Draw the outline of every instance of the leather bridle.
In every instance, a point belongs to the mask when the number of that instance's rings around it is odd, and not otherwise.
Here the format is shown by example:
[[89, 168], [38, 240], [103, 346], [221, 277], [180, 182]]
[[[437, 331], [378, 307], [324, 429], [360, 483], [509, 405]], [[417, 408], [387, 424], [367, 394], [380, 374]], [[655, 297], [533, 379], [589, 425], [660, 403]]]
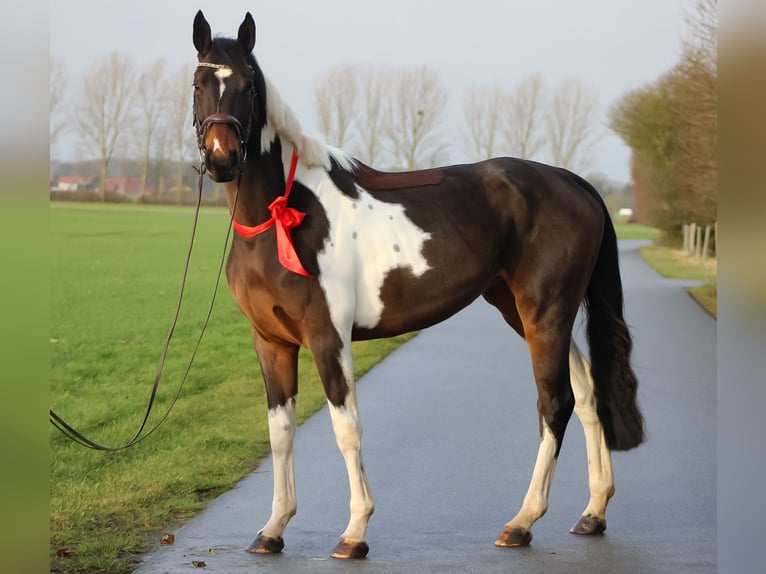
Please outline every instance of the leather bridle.
[[[198, 113], [196, 92], [193, 99], [193, 125], [196, 131], [197, 143], [202, 163], [207, 167], [207, 150], [205, 146], [205, 141], [211, 127], [216, 124], [226, 125], [234, 128], [238, 136], [241, 164], [244, 165], [246, 158], [247, 148], [252, 132], [252, 127], [257, 114], [257, 92], [255, 86], [253, 69], [249, 68], [252, 74], [248, 98], [251, 104], [247, 120], [244, 125], [237, 118], [230, 114], [223, 113], [219, 110], [200, 121]], [[196, 66], [212, 68], [218, 70], [232, 70], [231, 66], [206, 62], [199, 62]]]

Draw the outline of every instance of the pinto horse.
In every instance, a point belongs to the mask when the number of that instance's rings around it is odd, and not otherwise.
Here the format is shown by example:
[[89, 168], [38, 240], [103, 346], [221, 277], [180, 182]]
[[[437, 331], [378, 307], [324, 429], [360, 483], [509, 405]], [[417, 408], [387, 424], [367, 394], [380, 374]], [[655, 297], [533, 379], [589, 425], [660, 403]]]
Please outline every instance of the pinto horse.
[[[602, 199], [590, 184], [567, 170], [517, 158], [497, 158], [473, 164], [399, 173], [382, 173], [302, 132], [297, 119], [262, 72], [253, 55], [256, 25], [248, 12], [235, 38], [211, 38], [211, 28], [200, 10], [193, 21], [193, 42], [199, 57], [194, 76], [194, 123], [206, 173], [225, 186], [235, 231], [225, 272], [233, 295], [252, 327], [252, 336], [266, 385], [270, 439], [274, 470], [272, 514], [247, 551], [278, 554], [283, 548], [283, 531], [297, 508], [294, 481], [293, 442], [296, 429], [297, 367], [299, 347], [308, 347], [316, 364], [328, 402], [335, 438], [346, 464], [350, 487], [350, 520], [331, 556], [338, 558], [361, 558], [367, 555], [366, 528], [374, 507], [362, 459], [361, 444], [362, 428], [356, 399], [351, 341], [388, 337], [438, 324], [482, 295], [529, 345], [537, 390], [541, 441], [529, 488], [518, 514], [508, 522], [494, 544], [505, 547], [529, 545], [533, 523], [546, 512], [550, 485], [567, 424], [574, 409], [583, 424], [587, 446], [590, 499], [572, 533], [599, 534], [606, 529], [605, 510], [614, 489], [610, 450], [629, 450], [644, 441], [643, 419], [636, 403], [637, 381], [630, 364], [631, 337], [623, 318], [623, 299], [615, 232]], [[590, 366], [572, 338], [573, 323], [582, 303], [588, 312], [587, 332], [591, 361]]]

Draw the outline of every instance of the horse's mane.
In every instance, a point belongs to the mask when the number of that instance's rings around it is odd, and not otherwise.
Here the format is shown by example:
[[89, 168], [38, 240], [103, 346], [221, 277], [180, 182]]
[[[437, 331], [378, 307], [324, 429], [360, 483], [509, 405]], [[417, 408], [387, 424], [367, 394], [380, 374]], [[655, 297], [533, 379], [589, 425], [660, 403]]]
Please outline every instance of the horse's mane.
[[283, 140], [295, 146], [299, 156], [304, 163], [310, 166], [321, 166], [328, 170], [331, 169], [331, 160], [335, 160], [342, 168], [351, 171], [356, 163], [356, 159], [348, 153], [331, 146], [319, 138], [304, 134], [299, 121], [293, 112], [281, 97], [272, 83], [265, 77], [266, 89], [267, 122], [262, 133], [262, 148], [269, 144], [274, 133]]
[[266, 122], [261, 134], [261, 149], [265, 152], [276, 135], [283, 141], [294, 145], [302, 161], [309, 166], [321, 166], [329, 170], [333, 160], [345, 170], [352, 170], [356, 160], [349, 154], [326, 144], [322, 139], [304, 134], [296, 116], [282, 98], [275, 87], [263, 73], [255, 58], [251, 53], [245, 57], [236, 39], [218, 37], [212, 44], [209, 57], [214, 61], [223, 62], [227, 61], [243, 70], [250, 68], [263, 78], [265, 87]]

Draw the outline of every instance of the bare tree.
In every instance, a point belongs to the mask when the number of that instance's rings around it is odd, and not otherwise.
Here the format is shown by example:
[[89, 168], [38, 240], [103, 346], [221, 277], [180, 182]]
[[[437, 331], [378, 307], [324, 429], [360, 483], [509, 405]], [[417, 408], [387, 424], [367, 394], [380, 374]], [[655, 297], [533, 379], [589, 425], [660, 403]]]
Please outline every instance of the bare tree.
[[558, 85], [552, 97], [547, 118], [547, 132], [553, 164], [575, 171], [583, 171], [591, 163], [594, 144], [603, 136], [603, 130], [598, 121], [598, 98], [595, 89], [576, 79], [565, 79]]
[[184, 174], [191, 153], [196, 147], [193, 130], [190, 129], [191, 122], [192, 84], [192, 69], [188, 66], [184, 66], [176, 75], [171, 77], [166, 92], [168, 98], [168, 112], [170, 139], [172, 152], [175, 156], [177, 163], [176, 181], [175, 186], [178, 201], [182, 201], [184, 186]]
[[113, 52], [110, 56], [95, 64], [91, 72], [84, 77], [79, 95], [79, 101], [69, 118], [79, 136], [80, 144], [85, 152], [97, 156], [100, 161], [100, 188], [103, 200], [106, 196], [106, 181], [109, 163], [131, 119], [131, 106], [135, 82], [135, 74], [132, 62], [128, 57], [117, 52]]
[[505, 100], [505, 112], [503, 116], [503, 135], [505, 144], [510, 154], [526, 159], [534, 158], [543, 149], [544, 141], [542, 134], [543, 122], [543, 116], [547, 104], [546, 99], [544, 82], [540, 74], [535, 74], [516, 84]]
[[49, 141], [51, 158], [53, 158], [56, 144], [62, 131], [66, 124], [66, 118], [61, 112], [61, 105], [63, 104], [66, 93], [67, 83], [67, 79], [64, 65], [62, 61], [58, 59], [51, 60], [49, 71], [49, 104], [50, 132]]
[[357, 73], [360, 95], [356, 112], [355, 123], [357, 130], [357, 146], [355, 150], [360, 158], [370, 165], [375, 165], [380, 162], [385, 151], [381, 144], [381, 132], [384, 109], [384, 96], [393, 73], [389, 68], [381, 67], [359, 68]]
[[474, 86], [463, 104], [464, 124], [461, 135], [463, 140], [462, 145], [463, 149], [469, 158], [473, 160], [480, 160], [494, 157], [498, 152], [503, 122], [503, 116], [506, 112], [503, 105], [506, 98], [505, 91], [499, 82], [491, 86]]
[[140, 194], [145, 195], [152, 157], [155, 153], [157, 134], [164, 106], [164, 92], [166, 88], [165, 73], [168, 65], [161, 59], [156, 61], [140, 75], [137, 84], [135, 107], [136, 111], [136, 120], [134, 124], [134, 139], [141, 162], [141, 179]]
[[329, 143], [340, 148], [348, 146], [355, 114], [354, 109], [358, 92], [356, 67], [350, 65], [341, 65], [332, 69], [319, 78], [315, 87], [315, 106], [318, 118], [320, 132]]
[[416, 169], [439, 163], [447, 156], [447, 148], [440, 130], [443, 114], [447, 101], [447, 93], [436, 70], [424, 66], [399, 70], [393, 79], [391, 87], [391, 98], [386, 115], [386, 124], [383, 131], [394, 163], [394, 167], [406, 169]]

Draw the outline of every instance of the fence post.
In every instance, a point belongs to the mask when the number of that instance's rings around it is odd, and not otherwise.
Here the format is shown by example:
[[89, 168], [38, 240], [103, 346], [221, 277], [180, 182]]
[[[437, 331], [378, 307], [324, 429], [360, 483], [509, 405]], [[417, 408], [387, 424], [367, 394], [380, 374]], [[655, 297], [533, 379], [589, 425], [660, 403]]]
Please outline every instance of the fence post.
[[688, 254], [693, 255], [695, 251], [695, 247], [696, 231], [697, 226], [696, 223], [692, 222], [689, 227], [690, 227], [689, 234], [690, 235], [689, 242]]
[[706, 261], [708, 255], [708, 251], [709, 241], [712, 226], [706, 225], [704, 238], [704, 242], [702, 250], [702, 262]]

